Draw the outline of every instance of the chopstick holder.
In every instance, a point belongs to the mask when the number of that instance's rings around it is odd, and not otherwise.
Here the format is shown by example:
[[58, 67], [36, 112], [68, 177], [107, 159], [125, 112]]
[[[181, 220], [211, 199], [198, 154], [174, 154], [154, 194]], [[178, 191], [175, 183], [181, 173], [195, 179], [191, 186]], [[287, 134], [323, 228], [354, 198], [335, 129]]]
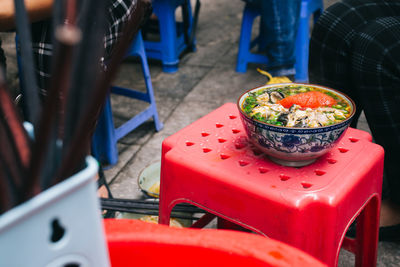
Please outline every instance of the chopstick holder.
[[12, 209], [0, 215], [0, 249], [1, 253], [0, 266], [73, 266], [91, 266], [106, 267], [110, 266], [106, 242], [104, 236], [99, 201], [97, 197], [97, 186], [94, 178], [98, 169], [98, 163], [91, 157], [86, 157], [86, 168]]

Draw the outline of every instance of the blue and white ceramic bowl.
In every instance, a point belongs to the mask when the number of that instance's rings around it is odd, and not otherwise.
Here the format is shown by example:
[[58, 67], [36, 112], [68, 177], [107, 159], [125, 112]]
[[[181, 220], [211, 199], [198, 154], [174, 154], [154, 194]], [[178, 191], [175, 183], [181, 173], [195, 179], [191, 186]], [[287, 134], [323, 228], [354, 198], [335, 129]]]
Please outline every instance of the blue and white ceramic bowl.
[[243, 102], [250, 92], [256, 91], [272, 87], [286, 86], [289, 84], [285, 83], [283, 84], [272, 84], [259, 87], [249, 90], [240, 96], [237, 103], [240, 112], [241, 118], [250, 141], [261, 150], [265, 153], [275, 162], [282, 165], [296, 167], [304, 166], [312, 163], [319, 157], [331, 150], [344, 134], [348, 127], [355, 112], [355, 103], [346, 95], [336, 90], [322, 86], [310, 84], [299, 84], [323, 89], [334, 93], [338, 95], [348, 102], [351, 108], [350, 116], [341, 122], [333, 125], [315, 128], [304, 128], [279, 126], [259, 121], [250, 117], [242, 110]]

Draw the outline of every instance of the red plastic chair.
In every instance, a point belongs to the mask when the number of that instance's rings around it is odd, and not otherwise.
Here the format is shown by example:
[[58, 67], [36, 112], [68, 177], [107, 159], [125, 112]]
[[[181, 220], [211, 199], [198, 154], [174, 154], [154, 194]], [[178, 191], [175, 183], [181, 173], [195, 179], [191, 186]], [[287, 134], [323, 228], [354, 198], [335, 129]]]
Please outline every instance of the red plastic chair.
[[[299, 168], [281, 166], [274, 163], [249, 143], [235, 104], [228, 103], [164, 140], [162, 150], [160, 206], [160, 223], [168, 225], [171, 210], [178, 202], [189, 202], [211, 213], [197, 222], [193, 227], [202, 227], [215, 215], [227, 221], [301, 249], [330, 266], [337, 265], [340, 248], [343, 247], [355, 253], [357, 266], [375, 266], [377, 258], [377, 247], [384, 153], [382, 147], [371, 142], [371, 136], [366, 132], [349, 128], [339, 143], [329, 152], [310, 165]], [[357, 236], [355, 240], [345, 238], [346, 230], [358, 215]]]
[[305, 253], [280, 242], [251, 234], [229, 231], [209, 229], [202, 230], [194, 229], [180, 229], [134, 220], [124, 220], [106, 219], [105, 227], [110, 259], [112, 267], [141, 266], [172, 266], [176, 267], [217, 266], [308, 266], [319, 267], [326, 266]]

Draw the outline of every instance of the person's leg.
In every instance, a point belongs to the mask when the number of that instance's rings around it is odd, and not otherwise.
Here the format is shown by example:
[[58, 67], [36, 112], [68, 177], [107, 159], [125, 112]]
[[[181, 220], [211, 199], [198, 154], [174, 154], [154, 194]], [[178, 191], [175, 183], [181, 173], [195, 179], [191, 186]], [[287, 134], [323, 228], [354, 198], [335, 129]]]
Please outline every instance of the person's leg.
[[351, 56], [354, 40], [358, 33], [368, 22], [382, 17], [393, 16], [400, 13], [400, 1], [380, 0], [345, 0], [335, 4], [326, 9], [314, 27], [310, 43], [309, 72], [310, 82], [327, 86], [344, 92], [350, 96], [356, 103], [357, 107], [357, 113], [352, 122], [352, 127], [356, 127], [357, 120], [361, 112], [363, 107], [358, 95], [354, 89], [354, 81], [352, 80], [350, 67], [351, 65]]
[[[385, 226], [398, 224], [400, 218], [399, 199], [400, 181], [395, 164], [396, 154], [400, 147], [400, 124], [400, 99], [398, 88], [400, 73], [398, 63], [400, 58], [399, 49], [399, 18], [383, 18], [385, 13], [390, 17], [395, 13], [399, 14], [400, 5], [399, 1], [366, 1], [352, 0], [334, 5], [325, 12], [315, 27], [312, 35], [310, 51], [310, 82], [326, 85], [344, 91], [357, 101], [357, 109], [365, 105], [365, 113], [376, 142], [385, 148], [385, 175], [384, 179], [388, 184], [389, 193], [385, 192], [389, 198], [382, 202], [381, 215], [381, 226]], [[382, 228], [380, 232], [380, 239], [393, 238], [393, 232], [400, 233], [398, 225], [387, 228]]]
[[384, 199], [382, 207], [381, 225], [384, 226], [396, 224], [400, 224], [400, 176], [398, 170], [398, 161], [397, 157], [400, 150], [400, 67], [399, 63], [400, 59], [400, 16], [398, 17], [392, 17], [382, 18], [368, 24], [356, 35], [353, 46], [353, 52], [351, 58], [351, 71], [354, 87], [358, 92], [359, 99], [363, 104], [366, 117], [375, 141], [383, 147], [385, 151], [385, 180], [387, 183], [387, 200]]
[[267, 69], [273, 76], [286, 76], [295, 74], [295, 70], [294, 66], [295, 62], [295, 46], [300, 10], [301, 0], [262, 0], [260, 4], [261, 16], [261, 29], [266, 37], [266, 45], [265, 50], [269, 60], [269, 63]]

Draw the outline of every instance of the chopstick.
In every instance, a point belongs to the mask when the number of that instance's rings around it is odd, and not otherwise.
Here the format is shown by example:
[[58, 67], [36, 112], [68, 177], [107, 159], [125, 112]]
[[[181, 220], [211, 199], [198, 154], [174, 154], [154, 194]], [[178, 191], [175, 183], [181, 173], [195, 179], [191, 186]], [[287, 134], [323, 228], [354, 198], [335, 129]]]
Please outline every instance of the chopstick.
[[22, 80], [22, 87], [24, 98], [22, 102], [23, 104], [24, 115], [25, 115], [27, 120], [36, 126], [37, 121], [41, 110], [40, 105], [39, 95], [36, 78], [34, 71], [34, 66], [31, 42], [30, 24], [29, 23], [27, 14], [23, 0], [14, 0], [16, 19], [16, 27], [19, 34], [19, 41], [21, 49]]
[[26, 172], [29, 162], [31, 156], [30, 151], [30, 142], [27, 134], [23, 126], [22, 121], [14, 105], [13, 101], [6, 88], [4, 79], [0, 74], [0, 165], [2, 169], [3, 176], [2, 179], [3, 181], [7, 176], [8, 182], [4, 181], [2, 183], [2, 189], [6, 190], [8, 187], [9, 193], [1, 192], [7, 195], [14, 195], [14, 204], [18, 204], [24, 197], [20, 192], [20, 191], [27, 179], [26, 176]]
[[[63, 152], [69, 144], [70, 136], [77, 130], [75, 122], [79, 116], [86, 100], [82, 95], [89, 97], [94, 83], [89, 81], [97, 76], [99, 71], [93, 73], [93, 62], [98, 62], [103, 48], [97, 44], [102, 41], [105, 22], [104, 12], [105, 8], [105, 1], [85, 1], [78, 7], [82, 7], [80, 11], [83, 15], [77, 20], [78, 13], [76, 0], [67, 1], [65, 20], [57, 20], [60, 24], [55, 23], [55, 48], [52, 75], [49, 93], [45, 103], [44, 114], [40, 122], [37, 141], [33, 151], [39, 154], [32, 162], [30, 172], [33, 177], [33, 184], [40, 184], [40, 189], [44, 190], [54, 184], [54, 176], [63, 159]], [[85, 162], [83, 158], [72, 172], [83, 169]], [[58, 2], [58, 6], [54, 8], [55, 12], [61, 16], [62, 2]], [[49, 163], [42, 168], [43, 162]], [[87, 14], [93, 15], [95, 19]], [[85, 35], [85, 39], [80, 38]]]
[[11, 189], [9, 184], [7, 183], [8, 181], [8, 176], [5, 172], [3, 168], [3, 164], [0, 163], [0, 215], [6, 211], [10, 209], [16, 205], [15, 196], [14, 190]]
[[[62, 126], [64, 105], [69, 83], [71, 59], [74, 46], [80, 41], [80, 30], [76, 27], [72, 25], [61, 25], [56, 30], [56, 39], [59, 46], [54, 56], [53, 66], [57, 66], [53, 70], [52, 77], [50, 83], [50, 89], [46, 98], [44, 109], [37, 128], [38, 128], [32, 152], [36, 155], [32, 159], [29, 172], [31, 176], [30, 182], [27, 185], [27, 190], [31, 189], [28, 195], [32, 196], [47, 188], [52, 184], [51, 180], [59, 165], [55, 160], [60, 158], [61, 149], [57, 144], [57, 140], [59, 136], [63, 131]], [[43, 170], [45, 159], [48, 160], [45, 168], [51, 168], [51, 170]], [[50, 153], [51, 157], [47, 156]]]
[[3, 174], [1, 179], [8, 179], [3, 184], [3, 190], [7, 190], [7, 193], [3, 192], [1, 193], [8, 195], [12, 194], [14, 199], [13, 203], [17, 204], [21, 197], [18, 190], [23, 184], [23, 172], [20, 165], [18, 160], [15, 160], [15, 156], [14, 149], [11, 144], [12, 142], [8, 133], [4, 126], [3, 119], [0, 123], [0, 139], [1, 137], [0, 146], [0, 167]]
[[[0, 120], [1, 126], [4, 131], [4, 135], [0, 142], [0, 149], [5, 152], [1, 159], [7, 162], [8, 166], [12, 168], [15, 163], [18, 172], [27, 168], [30, 158], [30, 144], [29, 139], [25, 130], [23, 127], [22, 120], [19, 116], [18, 112], [15, 107], [12, 99], [5, 87], [4, 80], [0, 76]], [[20, 186], [23, 182], [22, 172], [17, 180], [15, 180], [16, 184]]]

